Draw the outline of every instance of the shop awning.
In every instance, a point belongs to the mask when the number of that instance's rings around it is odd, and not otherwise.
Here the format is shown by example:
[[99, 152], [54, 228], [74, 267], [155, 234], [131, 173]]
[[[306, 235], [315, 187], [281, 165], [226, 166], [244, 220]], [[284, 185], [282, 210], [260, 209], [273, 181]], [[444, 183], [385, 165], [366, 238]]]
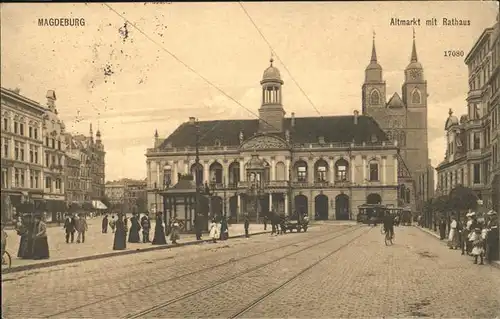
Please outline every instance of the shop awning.
[[106, 210], [107, 208], [108, 207], [101, 202], [102, 201], [97, 200], [93, 200], [92, 203], [93, 208], [99, 210]]

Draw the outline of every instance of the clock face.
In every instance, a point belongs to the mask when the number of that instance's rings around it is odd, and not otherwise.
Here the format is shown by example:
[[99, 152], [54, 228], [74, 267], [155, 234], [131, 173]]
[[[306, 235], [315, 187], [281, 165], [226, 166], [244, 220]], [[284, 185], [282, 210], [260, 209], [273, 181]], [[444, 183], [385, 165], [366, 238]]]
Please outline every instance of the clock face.
[[420, 70], [410, 70], [410, 75], [412, 79], [416, 79], [419, 78], [421, 73]]

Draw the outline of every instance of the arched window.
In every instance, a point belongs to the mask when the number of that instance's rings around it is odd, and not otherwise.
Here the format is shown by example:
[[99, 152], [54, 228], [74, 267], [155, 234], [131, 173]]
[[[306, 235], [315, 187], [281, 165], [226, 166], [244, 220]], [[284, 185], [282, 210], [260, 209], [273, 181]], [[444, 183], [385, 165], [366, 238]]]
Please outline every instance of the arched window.
[[348, 180], [348, 162], [344, 159], [339, 159], [335, 164], [335, 169], [336, 177], [335, 175], [336, 181], [344, 181]]
[[299, 182], [306, 182], [307, 180], [307, 165], [304, 161], [300, 161], [295, 164], [295, 165], [297, 180]]
[[412, 104], [420, 104], [421, 102], [421, 95], [419, 91], [420, 90], [415, 89], [412, 93], [412, 94], [411, 98]]
[[165, 187], [167, 187], [171, 186], [172, 174], [172, 169], [170, 165], [165, 165], [163, 169], [163, 175], [164, 179], [163, 183]]
[[372, 181], [379, 181], [379, 167], [378, 162], [374, 159], [369, 162], [369, 180]]
[[210, 183], [220, 184], [223, 183], [223, 168], [221, 164], [217, 162], [215, 162], [211, 164], [209, 168], [210, 179]]
[[326, 161], [322, 159], [319, 159], [315, 164], [316, 181], [319, 182], [323, 182], [327, 181], [327, 179], [328, 165]]
[[380, 104], [380, 96], [379, 92], [375, 89], [371, 92], [370, 97], [370, 104], [372, 105], [376, 105]]

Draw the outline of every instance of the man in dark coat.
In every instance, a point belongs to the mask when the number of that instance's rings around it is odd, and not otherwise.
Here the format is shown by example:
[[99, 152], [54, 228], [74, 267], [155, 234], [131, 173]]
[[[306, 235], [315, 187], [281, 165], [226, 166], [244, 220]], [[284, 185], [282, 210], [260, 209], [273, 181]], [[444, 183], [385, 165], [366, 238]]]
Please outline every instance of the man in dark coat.
[[102, 222], [102, 233], [107, 233], [108, 227], [108, 215], [106, 214], [103, 219]]
[[202, 224], [203, 222], [203, 218], [201, 214], [199, 213], [195, 215], [194, 224], [196, 236], [196, 240], [201, 240], [202, 238], [202, 234], [203, 228]]
[[152, 243], [154, 245], [163, 245], [167, 244], [165, 232], [163, 224], [162, 216], [162, 212], [158, 212], [156, 216], [155, 228], [154, 237]]
[[74, 217], [74, 216], [67, 215], [63, 228], [65, 229], [66, 235], [66, 243], [69, 243], [69, 239], [71, 238], [71, 243], [75, 242], [74, 241], [74, 236], [76, 228], [76, 221]]
[[245, 237], [248, 238], [249, 238], [249, 218], [247, 214], [245, 214], [244, 219], [244, 223]]
[[150, 223], [149, 217], [146, 215], [145, 215], [141, 218], [141, 222], [143, 237], [143, 243], [149, 243], [150, 241], [149, 236], [151, 224]]
[[446, 238], [446, 219], [443, 217], [442, 216], [439, 223], [440, 239], [443, 240]]

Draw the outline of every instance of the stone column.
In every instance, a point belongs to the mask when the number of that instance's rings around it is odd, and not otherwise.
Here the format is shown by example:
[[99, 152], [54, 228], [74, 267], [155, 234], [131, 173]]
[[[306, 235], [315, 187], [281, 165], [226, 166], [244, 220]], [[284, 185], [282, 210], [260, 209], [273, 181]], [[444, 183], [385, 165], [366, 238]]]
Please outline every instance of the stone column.
[[204, 169], [203, 178], [204, 180], [202, 182], [203, 184], [206, 180], [208, 183], [209, 179], [209, 167], [208, 162], [204, 162], [203, 165], [203, 171]]
[[60, 193], [63, 194], [65, 193], [65, 183], [63, 178], [61, 178], [61, 184]]
[[362, 184], [365, 185], [368, 178], [367, 177], [367, 161], [366, 156], [363, 156], [362, 159], [362, 167], [363, 177]]
[[274, 159], [272, 159], [271, 162], [271, 175], [270, 177], [271, 181], [275, 181], [276, 179], [276, 164]]
[[229, 185], [229, 166], [227, 162], [226, 162], [224, 163], [223, 164], [223, 181], [226, 187]]
[[175, 185], [178, 181], [177, 174], [178, 167], [178, 163], [177, 161], [173, 161], [172, 167], [171, 178], [171, 186]]
[[284, 203], [285, 215], [288, 215], [288, 194], [286, 193], [284, 193]]
[[309, 159], [307, 162], [308, 167], [307, 169], [308, 177], [308, 181], [311, 185], [312, 184], [315, 182], [315, 168], [314, 161], [313, 159]]
[[396, 155], [394, 157], [394, 182], [397, 186], [398, 182], [398, 159]]
[[349, 167], [348, 168], [349, 170], [351, 183], [355, 183], [357, 181], [355, 181], [356, 163], [356, 157], [354, 156], [353, 155], [350, 159]]
[[161, 185], [160, 178], [160, 170], [161, 164], [158, 160], [156, 163], [156, 174], [157, 172], [156, 181], [156, 186], [158, 189]]
[[30, 181], [30, 168], [28, 167], [25, 172], [25, 178], [24, 182], [25, 188], [31, 188]]
[[289, 173], [290, 169], [290, 159], [287, 158], [286, 161], [285, 166], [286, 164], [285, 180], [288, 181], [289, 181], [290, 175]]
[[189, 161], [187, 160], [182, 161], [184, 162], [184, 172], [185, 174], [189, 174], [190, 173], [189, 170]]
[[330, 183], [332, 183], [332, 185], [335, 181], [335, 164], [334, 157], [330, 157], [330, 162], [329, 167], [330, 165], [329, 171], [330, 175], [329, 180], [330, 178]]
[[237, 213], [239, 216], [242, 212], [241, 205], [241, 194], [238, 194], [237, 197]]
[[273, 196], [272, 198], [272, 193], [269, 193], [269, 211], [271, 211], [273, 206], [272, 204]]
[[386, 156], [382, 156], [381, 175], [381, 182], [384, 187], [386, 184]]
[[240, 181], [246, 181], [246, 177], [244, 163], [244, 159], [242, 158], [241, 157], [239, 162], [240, 176]]
[[[11, 137], [10, 142], [10, 154], [9, 158], [11, 159], [15, 159], [15, 151], [14, 153], [15, 146], [15, 142], [13, 137]], [[44, 158], [43, 160], [45, 160]]]

